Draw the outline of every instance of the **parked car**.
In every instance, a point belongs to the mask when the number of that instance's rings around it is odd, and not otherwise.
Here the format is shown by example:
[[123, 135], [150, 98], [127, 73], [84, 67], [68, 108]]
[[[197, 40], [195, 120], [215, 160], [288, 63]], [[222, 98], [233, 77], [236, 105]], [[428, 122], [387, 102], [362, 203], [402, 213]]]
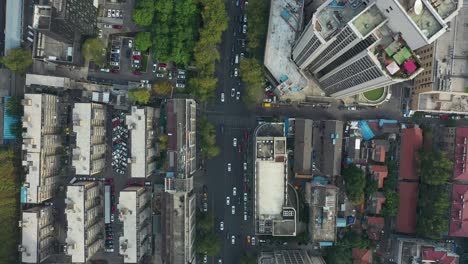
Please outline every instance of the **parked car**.
[[133, 47], [133, 40], [131, 39], [129, 39], [128, 43], [128, 47], [131, 48]]
[[233, 138], [233, 147], [237, 147], [237, 138]]
[[233, 196], [236, 196], [237, 192], [237, 188], [235, 187], [234, 186], [232, 190]]
[[221, 102], [224, 102], [225, 100], [225, 98], [224, 93], [221, 93]]
[[124, 27], [121, 25], [113, 25], [112, 27], [115, 29], [121, 29]]
[[112, 25], [106, 24], [104, 24], [103, 27], [106, 28], [112, 28]]
[[220, 230], [223, 231], [224, 229], [224, 223], [222, 220], [220, 223]]
[[239, 100], [240, 98], [240, 91], [237, 91], [236, 96], [236, 100]]
[[152, 67], [152, 72], [155, 73], [156, 73], [157, 68], [157, 64], [154, 63]]
[[235, 88], [232, 88], [231, 91], [231, 97], [234, 97], [235, 95]]

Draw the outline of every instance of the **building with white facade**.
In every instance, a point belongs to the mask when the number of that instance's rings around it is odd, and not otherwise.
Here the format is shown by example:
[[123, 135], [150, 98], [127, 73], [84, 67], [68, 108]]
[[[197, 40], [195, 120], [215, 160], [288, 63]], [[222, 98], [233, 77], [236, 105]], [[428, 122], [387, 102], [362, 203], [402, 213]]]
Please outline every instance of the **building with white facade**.
[[66, 255], [70, 255], [73, 263], [85, 263], [98, 251], [104, 248], [104, 223], [103, 214], [104, 216], [102, 189], [101, 183], [97, 182], [78, 182], [71, 185], [67, 186], [66, 197], [65, 201], [66, 205], [65, 213], [68, 226], [66, 239], [67, 251]]
[[56, 95], [42, 94], [25, 94], [24, 98], [22, 102], [24, 113], [22, 120], [23, 134], [23, 140], [22, 149], [24, 154], [22, 163], [26, 171], [26, 178], [22, 189], [26, 191], [26, 197], [23, 203], [40, 203], [53, 197], [56, 191], [60, 172], [61, 149], [63, 149], [63, 143], [61, 133], [61, 126], [59, 118], [59, 99]]
[[260, 264], [319, 264], [326, 264], [322, 257], [318, 256], [313, 256], [309, 254], [306, 250], [288, 249], [286, 250], [277, 250], [268, 252], [266, 251], [260, 253], [258, 259], [257, 263]]
[[151, 215], [150, 196], [144, 187], [127, 187], [120, 192], [119, 197], [119, 203], [117, 207], [119, 211], [119, 219], [123, 224], [123, 236], [119, 237], [119, 254], [124, 257], [124, 263], [140, 263], [144, 255], [150, 253], [151, 227]]
[[129, 165], [130, 177], [135, 178], [145, 178], [151, 175], [151, 173], [156, 169], [156, 156], [154, 143], [156, 137], [154, 128], [155, 124], [155, 109], [151, 107], [140, 107], [132, 106], [130, 114], [126, 116], [126, 124], [130, 132], [130, 159], [131, 161]]
[[292, 55], [293, 60], [307, 78], [317, 80], [322, 90], [329, 96], [340, 98], [350, 96], [373, 89], [412, 79], [417, 75], [422, 72], [423, 68], [418, 57], [413, 51], [433, 42], [445, 32], [449, 22], [458, 12], [462, 1], [367, 0], [353, 1], [349, 0], [327, 0], [318, 8], [294, 45]]
[[54, 253], [53, 241], [55, 240], [54, 227], [54, 223], [52, 207], [48, 206], [43, 207], [39, 206], [22, 211], [22, 218], [19, 225], [22, 230], [22, 236], [21, 245], [19, 245], [18, 249], [21, 253], [21, 259], [22, 263], [40, 263], [47, 259], [50, 255]]
[[260, 125], [255, 129], [254, 158], [254, 184], [255, 188], [254, 211], [255, 231], [257, 235], [288, 236], [296, 236], [296, 210], [288, 204], [287, 178], [288, 174], [288, 163], [285, 132], [285, 127], [284, 123], [265, 123]]
[[104, 105], [93, 103], [75, 103], [73, 110], [73, 132], [76, 133], [76, 148], [73, 149], [72, 165], [75, 167], [77, 175], [93, 175], [103, 171], [105, 166], [106, 142], [106, 110]]

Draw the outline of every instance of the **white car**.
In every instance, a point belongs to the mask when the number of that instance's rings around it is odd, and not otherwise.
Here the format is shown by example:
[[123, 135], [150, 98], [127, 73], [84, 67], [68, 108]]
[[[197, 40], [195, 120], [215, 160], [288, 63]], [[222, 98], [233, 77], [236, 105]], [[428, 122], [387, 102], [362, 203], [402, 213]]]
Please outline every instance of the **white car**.
[[234, 97], [235, 95], [235, 88], [232, 88], [231, 91], [231, 97]]
[[231, 163], [229, 163], [228, 162], [227, 167], [228, 172], [231, 172]]
[[107, 11], [107, 17], [111, 17], [112, 16], [112, 12], [109, 8]]
[[231, 242], [233, 246], [235, 243], [235, 237], [233, 234], [231, 237]]
[[155, 73], [157, 69], [157, 64], [154, 63], [152, 67], [152, 72]]
[[224, 229], [224, 223], [222, 220], [220, 223], [220, 230], [223, 231]]
[[208, 263], [207, 255], [205, 254], [203, 257], [203, 263]]
[[181, 83], [177, 83], [176, 86], [178, 88], [185, 88], [185, 84]]
[[224, 93], [221, 93], [221, 102], [224, 102], [225, 100], [225, 98]]
[[245, 34], [246, 34], [247, 30], [247, 26], [248, 25], [244, 24], [242, 29], [242, 33]]
[[240, 98], [240, 91], [237, 91], [236, 96], [236, 100], [239, 100]]
[[237, 77], [238, 75], [238, 70], [236, 67], [234, 70], [234, 76]]
[[230, 205], [230, 198], [228, 195], [226, 198], [226, 205]]
[[222, 264], [222, 259], [220, 259], [222, 258], [218, 259], [218, 264]]
[[237, 138], [233, 138], [233, 147], [237, 147]]
[[231, 211], [234, 216], [235, 214], [235, 207], [233, 204], [231, 209], [233, 209]]
[[243, 164], [244, 171], [248, 170], [247, 169], [247, 164], [245, 161]]
[[133, 40], [131, 39], [129, 39], [128, 43], [128, 47], [131, 48], [133, 47]]
[[248, 198], [248, 197], [247, 193], [244, 193], [244, 202], [247, 202]]
[[104, 24], [103, 27], [106, 28], [112, 28], [112, 25], [106, 24]]
[[253, 246], [257, 243], [255, 243], [256, 241], [255, 237], [252, 237], [251, 239], [251, 243]]
[[237, 188], [235, 187], [234, 186], [232, 190], [233, 196], [236, 196], [237, 192]]

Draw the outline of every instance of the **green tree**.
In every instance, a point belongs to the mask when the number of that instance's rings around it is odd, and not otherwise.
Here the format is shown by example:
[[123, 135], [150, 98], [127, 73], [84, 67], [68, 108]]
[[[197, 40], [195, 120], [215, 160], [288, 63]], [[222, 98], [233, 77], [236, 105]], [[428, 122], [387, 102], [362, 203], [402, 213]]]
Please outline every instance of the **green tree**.
[[201, 138], [202, 151], [208, 158], [212, 158], [220, 154], [220, 150], [218, 146], [216, 144], [216, 130], [213, 124], [209, 123], [206, 117], [204, 115], [202, 118], [201, 116], [199, 123]]
[[134, 10], [133, 15], [133, 19], [137, 25], [142, 26], [148, 26], [152, 24], [154, 16], [155, 8], [155, 1], [153, 0], [140, 0]]
[[15, 155], [14, 150], [12, 147], [8, 147], [6, 148], [0, 149], [0, 159], [10, 159], [14, 158]]
[[447, 153], [439, 150], [429, 151], [423, 150], [419, 152], [420, 162], [419, 171], [420, 169], [421, 181], [424, 183], [432, 185], [441, 185], [447, 183], [450, 178], [453, 171], [453, 162], [447, 157]]
[[106, 49], [104, 44], [101, 39], [97, 38], [90, 38], [86, 40], [85, 41], [82, 46], [82, 53], [86, 61], [92, 61], [96, 64], [100, 66], [104, 66], [106, 59]]
[[382, 215], [386, 216], [387, 217], [392, 217], [396, 216], [398, 212], [399, 202], [399, 194], [394, 191], [387, 191], [389, 192], [385, 192], [385, 198], [386, 198], [385, 202], [382, 207]]
[[219, 236], [213, 232], [211, 232], [200, 236], [200, 238], [197, 237], [196, 246], [196, 252], [200, 254], [205, 254], [209, 256], [213, 256], [218, 255], [219, 252], [221, 248], [221, 242]]
[[151, 94], [149, 90], [145, 88], [136, 88], [128, 91], [128, 95], [131, 101], [141, 104], [147, 104], [149, 101], [151, 97]]
[[240, 260], [240, 264], [256, 264], [257, 262], [257, 258], [254, 256], [248, 254], [244, 254], [241, 258]]
[[210, 213], [206, 214], [202, 214], [198, 217], [197, 222], [197, 227], [199, 232], [203, 233], [203, 234], [212, 232], [214, 227], [214, 216]]
[[249, 49], [256, 49], [262, 46], [265, 40], [268, 28], [268, 23], [269, 11], [268, 13], [269, 5], [269, 1], [261, 0], [251, 0], [246, 8], [246, 12], [248, 19], [248, 26], [249, 24], [247, 35], [248, 40], [247, 45]]
[[195, 95], [199, 98], [200, 101], [205, 102], [213, 98], [215, 91], [217, 87], [217, 78], [211, 77], [196, 77], [189, 79], [189, 85], [192, 89], [193, 90]]
[[151, 37], [151, 33], [149, 32], [138, 32], [136, 36], [135, 37], [135, 48], [136, 46], [137, 50], [144, 51], [148, 50], [151, 46], [152, 44]]
[[418, 204], [417, 231], [418, 235], [432, 239], [440, 239], [444, 234], [448, 232], [448, 220], [447, 216], [449, 213], [450, 204], [449, 197], [449, 191], [445, 186], [441, 185], [433, 186], [435, 185], [420, 184]]
[[170, 95], [173, 88], [173, 85], [168, 81], [163, 81], [165, 82], [154, 83], [152, 89], [153, 87], [153, 92], [157, 95], [163, 96]]
[[259, 63], [257, 59], [241, 59], [240, 64], [240, 76], [241, 80], [245, 83], [245, 94], [243, 98], [244, 103], [248, 106], [253, 106], [261, 103], [264, 96], [264, 91], [263, 93], [264, 85], [264, 72], [263, 65]]
[[5, 57], [1, 57], [0, 59], [0, 63], [4, 64], [5, 66], [11, 70], [20, 74], [24, 74], [29, 69], [33, 62], [31, 52], [25, 49], [21, 48], [16, 48], [14, 49], [10, 49], [7, 53]]
[[366, 182], [365, 191], [366, 196], [371, 196], [373, 194], [378, 191], [378, 182], [376, 180], [372, 179], [368, 179]]
[[14, 134], [16, 138], [22, 138], [23, 128], [21, 122], [17, 122], [12, 124], [11, 123], [10, 128], [11, 132]]
[[23, 107], [21, 103], [21, 98], [16, 96], [12, 97], [10, 97], [7, 102], [6, 109], [6, 113], [11, 116], [15, 118], [21, 118], [23, 115]]
[[343, 170], [342, 173], [345, 183], [345, 190], [347, 195], [350, 200], [356, 204], [362, 203], [364, 199], [365, 178], [364, 172], [354, 164], [351, 164]]
[[168, 140], [168, 135], [166, 134], [161, 134], [159, 137], [159, 143], [160, 151], [163, 152], [167, 150]]

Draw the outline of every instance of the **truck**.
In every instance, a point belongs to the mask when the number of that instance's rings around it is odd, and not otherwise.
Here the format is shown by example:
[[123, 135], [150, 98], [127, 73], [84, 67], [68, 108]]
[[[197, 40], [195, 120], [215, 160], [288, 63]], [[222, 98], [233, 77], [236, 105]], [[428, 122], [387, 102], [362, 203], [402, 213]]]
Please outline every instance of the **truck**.
[[105, 224], [110, 224], [111, 222], [110, 216], [111, 212], [111, 186], [109, 185], [105, 185], [105, 194], [104, 198], [105, 206]]

